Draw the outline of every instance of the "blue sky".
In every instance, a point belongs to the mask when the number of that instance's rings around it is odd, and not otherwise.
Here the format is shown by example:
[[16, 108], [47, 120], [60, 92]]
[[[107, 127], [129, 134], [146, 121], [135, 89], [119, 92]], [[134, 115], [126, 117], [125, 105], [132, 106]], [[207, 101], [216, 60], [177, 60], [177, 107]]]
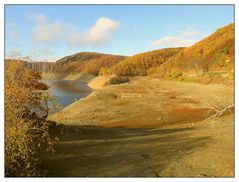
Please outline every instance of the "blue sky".
[[5, 5], [5, 55], [8, 57], [21, 57], [28, 56], [39, 61], [52, 61], [73, 53], [86, 51], [125, 55], [132, 55], [141, 52], [169, 47], [188, 46], [212, 33], [217, 29], [230, 23], [234, 22], [234, 7], [230, 5], [131, 5], [36, 5]]

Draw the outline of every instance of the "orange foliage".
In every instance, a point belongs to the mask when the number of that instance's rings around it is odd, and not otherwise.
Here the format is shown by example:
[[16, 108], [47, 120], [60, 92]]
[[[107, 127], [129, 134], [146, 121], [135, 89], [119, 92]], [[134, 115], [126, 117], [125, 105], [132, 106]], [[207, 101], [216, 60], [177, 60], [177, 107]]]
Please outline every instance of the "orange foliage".
[[56, 62], [52, 69], [52, 72], [57, 73], [63, 74], [76, 73], [83, 72], [91, 74], [98, 75], [101, 68], [108, 68], [118, 63], [124, 59], [126, 58], [123, 56], [96, 53], [86, 52], [81, 52], [83, 53], [79, 53], [69, 56], [68, 56]]
[[130, 76], [139, 75], [143, 76], [148, 74], [148, 70], [153, 67], [156, 67], [162, 64], [168, 60], [169, 58], [177, 53], [184, 48], [168, 48], [166, 49], [159, 50], [147, 52], [135, 55], [126, 59], [115, 66], [111, 69], [111, 72], [117, 75], [126, 76]]
[[46, 120], [47, 114], [48, 116], [47, 98], [43, 90], [47, 90], [48, 86], [40, 82], [41, 78], [40, 74], [28, 69], [23, 61], [5, 61], [5, 176], [37, 176], [41, 175], [45, 172], [38, 169], [39, 161], [36, 155], [40, 147], [51, 149], [51, 141], [48, 132], [48, 123]]
[[185, 74], [186, 72], [193, 73], [200, 73], [212, 71], [231, 71], [234, 67], [234, 23], [219, 29], [214, 33], [190, 47], [186, 48], [174, 56], [173, 56], [165, 63], [158, 67], [157, 72], [162, 76], [167, 76], [171, 74], [182, 72]]

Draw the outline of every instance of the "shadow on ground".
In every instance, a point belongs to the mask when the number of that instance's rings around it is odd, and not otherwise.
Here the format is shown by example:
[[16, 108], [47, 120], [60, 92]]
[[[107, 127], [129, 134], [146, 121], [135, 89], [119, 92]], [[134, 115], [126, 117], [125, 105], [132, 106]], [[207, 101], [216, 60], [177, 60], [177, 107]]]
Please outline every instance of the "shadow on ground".
[[67, 128], [66, 132], [61, 135], [59, 143], [55, 145], [56, 153], [52, 155], [44, 156], [43, 163], [44, 167], [48, 170], [50, 176], [55, 176], [90, 177], [118, 177], [135, 177], [148, 176], [155, 177], [160, 176], [160, 172], [169, 166], [171, 162], [174, 162], [179, 160], [185, 156], [202, 149], [212, 140], [209, 136], [200, 137], [196, 137], [192, 135], [196, 130], [192, 128], [170, 129], [154, 129], [146, 128], [142, 129], [118, 128], [85, 127], [74, 127], [72, 126]]

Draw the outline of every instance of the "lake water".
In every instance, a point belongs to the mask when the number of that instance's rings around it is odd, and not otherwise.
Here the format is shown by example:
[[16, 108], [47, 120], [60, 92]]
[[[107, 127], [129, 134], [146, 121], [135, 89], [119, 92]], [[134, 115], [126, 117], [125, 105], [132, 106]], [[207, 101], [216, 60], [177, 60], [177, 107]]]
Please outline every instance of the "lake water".
[[88, 84], [80, 81], [56, 80], [52, 81], [46, 80], [43, 81], [43, 82], [48, 84], [50, 87], [48, 91], [52, 97], [53, 96], [56, 100], [58, 104], [59, 103], [62, 107], [65, 107], [76, 101], [89, 95], [92, 91], [93, 90], [86, 85]]

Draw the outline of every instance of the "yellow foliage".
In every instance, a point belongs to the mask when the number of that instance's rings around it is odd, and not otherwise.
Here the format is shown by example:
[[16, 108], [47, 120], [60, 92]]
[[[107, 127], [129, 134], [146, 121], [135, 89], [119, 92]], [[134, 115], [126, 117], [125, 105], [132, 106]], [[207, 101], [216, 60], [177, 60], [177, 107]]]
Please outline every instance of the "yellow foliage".
[[162, 64], [167, 61], [170, 57], [174, 55], [183, 49], [184, 48], [169, 48], [165, 49], [153, 51], [148, 52], [135, 55], [124, 60], [118, 64], [113, 67], [112, 70], [113, 73], [119, 75], [124, 76], [139, 75], [143, 76], [148, 74], [148, 70], [153, 67], [156, 67]]
[[196, 73], [212, 71], [229, 71], [234, 65], [234, 24], [230, 24], [222, 28], [221, 28], [214, 33], [202, 40], [194, 44], [193, 46], [186, 48], [177, 54], [173, 56], [165, 63], [158, 67], [157, 72], [167, 77], [169, 73], [175, 70], [182, 72], [194, 72]]
[[[48, 124], [45, 119], [48, 113], [48, 109], [44, 103], [44, 95], [41, 90], [48, 89], [46, 85], [40, 82], [41, 76], [37, 73], [27, 68], [22, 61], [5, 61], [5, 135], [5, 176], [38, 176], [43, 174], [43, 171], [37, 169], [38, 161], [36, 155], [37, 143], [44, 143], [45, 147], [51, 145], [50, 139], [48, 133]], [[44, 133], [40, 132], [35, 133], [38, 131], [45, 131]], [[33, 135], [32, 131], [35, 131], [34, 135]]]

